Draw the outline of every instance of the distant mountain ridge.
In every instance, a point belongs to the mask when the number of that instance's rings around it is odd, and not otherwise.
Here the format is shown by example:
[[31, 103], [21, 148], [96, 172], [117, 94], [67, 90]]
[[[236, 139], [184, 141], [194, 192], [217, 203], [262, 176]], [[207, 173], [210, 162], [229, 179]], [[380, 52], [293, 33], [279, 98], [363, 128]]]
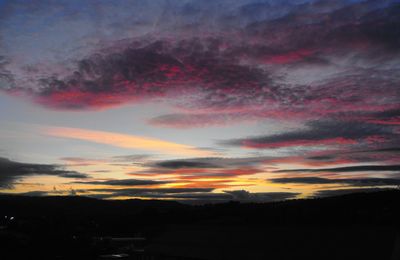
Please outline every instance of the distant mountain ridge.
[[126, 200], [102, 200], [78, 196], [60, 196], [34, 197], [14, 195], [0, 195], [0, 214], [14, 215], [26, 218], [38, 216], [68, 216], [74, 218], [100, 218], [129, 216], [139, 218], [145, 223], [149, 222], [155, 217], [159, 218], [158, 223], [166, 224], [193, 221], [191, 222], [215, 221], [221, 218], [221, 223], [225, 217], [241, 222], [245, 222], [250, 218], [254, 221], [264, 222], [263, 219], [277, 219], [273, 223], [288, 224], [294, 223], [311, 224], [322, 223], [329, 220], [331, 224], [358, 224], [362, 223], [379, 224], [381, 220], [386, 224], [396, 224], [396, 218], [400, 219], [400, 190], [388, 190], [377, 192], [357, 193], [325, 198], [289, 200], [280, 202], [260, 203], [241, 203], [233, 201], [219, 204], [191, 205], [183, 204], [176, 201], [158, 200], [142, 200], [138, 199]]

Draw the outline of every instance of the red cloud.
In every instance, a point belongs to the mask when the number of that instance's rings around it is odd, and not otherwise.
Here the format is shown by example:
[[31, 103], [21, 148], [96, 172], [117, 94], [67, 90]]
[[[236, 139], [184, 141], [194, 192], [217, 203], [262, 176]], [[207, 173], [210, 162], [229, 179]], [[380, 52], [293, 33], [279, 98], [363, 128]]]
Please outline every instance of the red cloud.
[[[61, 70], [64, 76], [56, 76], [46, 71], [46, 66], [37, 66], [26, 75], [17, 75], [18, 81], [6, 67], [0, 71], [12, 89], [23, 91], [37, 102], [50, 108], [79, 110], [108, 108], [135, 102], [143, 102], [161, 98], [180, 110], [175, 116], [167, 115], [152, 119], [150, 123], [162, 126], [184, 128], [228, 124], [243, 120], [247, 121], [269, 118], [303, 121], [331, 117], [338, 113], [373, 111], [398, 104], [398, 89], [399, 81], [397, 73], [398, 34], [395, 29], [398, 21], [397, 9], [390, 5], [377, 7], [368, 4], [353, 3], [351, 8], [328, 9], [323, 12], [294, 12], [272, 20], [268, 19], [250, 23], [243, 27], [225, 28], [212, 34], [203, 28], [195, 33], [184, 30], [176, 34], [180, 37], [172, 37], [169, 32], [113, 43], [106, 49], [97, 49], [87, 56], [76, 60], [76, 65]], [[398, 119], [384, 120], [372, 117], [368, 122], [398, 126]], [[310, 69], [310, 75], [293, 76], [297, 70]], [[317, 74], [321, 68], [326, 68], [321, 78]], [[26, 78], [31, 79], [27, 87]], [[380, 8], [385, 11], [376, 12]]]

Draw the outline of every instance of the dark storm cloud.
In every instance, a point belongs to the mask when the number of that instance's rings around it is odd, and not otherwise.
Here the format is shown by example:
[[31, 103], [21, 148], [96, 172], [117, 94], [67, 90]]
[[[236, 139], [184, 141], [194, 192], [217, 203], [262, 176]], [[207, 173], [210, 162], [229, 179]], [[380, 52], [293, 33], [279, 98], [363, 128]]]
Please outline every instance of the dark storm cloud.
[[300, 184], [344, 184], [354, 186], [393, 186], [400, 185], [400, 179], [384, 178], [371, 178], [349, 179], [332, 179], [316, 177], [294, 177], [292, 178], [280, 178], [270, 179], [271, 182], [285, 184], [289, 183]]
[[302, 169], [280, 170], [274, 172], [335, 172], [339, 173], [354, 172], [380, 172], [391, 171], [389, 172], [396, 171], [400, 171], [400, 165], [363, 165], [359, 166], [350, 166], [344, 167], [326, 168]]
[[66, 178], [76, 178], [83, 179], [89, 177], [85, 174], [74, 171], [63, 170], [62, 166], [58, 165], [46, 164], [35, 164], [15, 162], [5, 158], [0, 158], [0, 188], [11, 188], [14, 183], [24, 178], [24, 177], [40, 175], [48, 175], [61, 177]]
[[306, 123], [307, 128], [280, 134], [239, 139], [236, 139], [223, 142], [221, 144], [236, 146], [242, 146], [261, 149], [268, 148], [277, 148], [295, 146], [309, 146], [318, 145], [341, 144], [353, 144], [364, 140], [370, 137], [374, 137], [378, 136], [387, 139], [391, 139], [395, 137], [395, 134], [391, 128], [383, 127], [379, 125], [359, 122], [357, 123], [352, 122], [329, 120], [331, 121], [313, 121]]
[[135, 179], [121, 179], [120, 180], [116, 180], [96, 181], [83, 181], [75, 182], [73, 183], [80, 184], [84, 184], [101, 185], [120, 186], [141, 186], [152, 185], [165, 184], [170, 182], [164, 181], [145, 180]]

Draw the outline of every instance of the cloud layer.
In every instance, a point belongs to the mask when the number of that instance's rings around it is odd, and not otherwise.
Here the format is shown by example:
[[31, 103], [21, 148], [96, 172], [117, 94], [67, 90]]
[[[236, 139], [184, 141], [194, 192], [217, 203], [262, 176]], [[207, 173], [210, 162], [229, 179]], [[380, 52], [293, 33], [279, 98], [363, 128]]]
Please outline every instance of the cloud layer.
[[[2, 64], [3, 91], [31, 96], [34, 101], [51, 108], [64, 109], [97, 109], [157, 99], [163, 99], [181, 110], [182, 114], [165, 115], [151, 120], [152, 124], [175, 127], [181, 127], [233, 123], [237, 121], [261, 118], [299, 118], [307, 119], [351, 111], [363, 113], [380, 111], [374, 114], [369, 113], [370, 121], [378, 123], [383, 115], [393, 121], [389, 112], [398, 109], [399, 59], [398, 25], [400, 21], [398, 15], [399, 6], [397, 1], [287, 1], [283, 3], [273, 1], [263, 2], [239, 1], [234, 4], [222, 0], [215, 4], [190, 1], [185, 3], [160, 1], [160, 6], [140, 3], [147, 11], [143, 16], [142, 25], [149, 24], [152, 10], [156, 15], [160, 8], [166, 8], [157, 22], [152, 24], [153, 30], [142, 35], [118, 41], [107, 40], [106, 48], [87, 48], [89, 53], [84, 57], [75, 58], [57, 73], [46, 71], [47, 65], [30, 64], [20, 68], [13, 57], [4, 56]], [[114, 21], [104, 21], [118, 23], [122, 32], [129, 27], [116, 17]], [[8, 4], [11, 12], [21, 12], [16, 5]], [[197, 115], [202, 111], [199, 121], [193, 122], [192, 115]], [[90, 31], [84, 32], [94, 38], [101, 37]], [[126, 13], [127, 17], [135, 18], [134, 7], [132, 13]], [[75, 44], [88, 44], [83, 39]], [[140, 21], [132, 21], [133, 29]], [[32, 19], [41, 19], [33, 14]], [[74, 7], [67, 5], [66, 10]], [[111, 8], [107, 4], [102, 8]], [[114, 8], [125, 8], [121, 5]], [[210, 20], [214, 25], [210, 27]]]
[[0, 158], [0, 188], [9, 188], [13, 186], [17, 182], [26, 177], [32, 176], [43, 175], [56, 176], [64, 178], [70, 178], [83, 179], [88, 178], [88, 175], [74, 171], [64, 170], [61, 165], [39, 164], [35, 164], [15, 162], [5, 158]]
[[[67, 1], [10, 1], [0, 4], [0, 92], [21, 100], [25, 99], [48, 110], [66, 113], [103, 110], [135, 104], [128, 109], [156, 103], [168, 108], [143, 118], [144, 129], [165, 131], [166, 140], [137, 135], [85, 129], [77, 119], [73, 127], [43, 127], [42, 132], [45, 136], [84, 141], [124, 149], [136, 149], [162, 155], [161, 159], [144, 154], [111, 156], [107, 158], [83, 158], [80, 154], [64, 155], [59, 159], [67, 163], [69, 171], [59, 165], [18, 163], [5, 159], [0, 159], [0, 187], [10, 187], [27, 176], [46, 175], [81, 179], [68, 183], [79, 187], [85, 185], [86, 192], [103, 198], [138, 197], [177, 199], [263, 201], [292, 198], [303, 192], [298, 186], [308, 186], [306, 193], [317, 193], [321, 186], [330, 194], [328, 187], [339, 185], [347, 188], [393, 186], [398, 184], [400, 158], [399, 150], [400, 116], [400, 4], [398, 0], [249, 0], [227, 1], [134, 0], [95, 3], [71, 0]], [[203, 149], [186, 143], [201, 141], [204, 136], [212, 140], [210, 149]], [[215, 139], [214, 127], [232, 127]], [[185, 135], [184, 142], [167, 141], [170, 133], [174, 133], [174, 141]], [[252, 123], [254, 127], [250, 131], [238, 130]], [[78, 171], [89, 168], [92, 178]], [[252, 192], [262, 188], [275, 193]], [[132, 120], [129, 113], [124, 120]]]
[[343, 179], [331, 179], [316, 177], [297, 177], [299, 178], [293, 177], [295, 178], [279, 178], [271, 179], [272, 182], [277, 183], [287, 183], [310, 184], [345, 184], [353, 186], [393, 186], [400, 185], [400, 179], [376, 178], [369, 178], [349, 179], [351, 178]]
[[84, 129], [75, 128], [53, 127], [43, 128], [43, 133], [50, 136], [82, 140], [124, 148], [157, 151], [169, 154], [184, 154], [201, 156], [201, 155], [205, 156], [214, 154], [211, 152], [205, 151], [192, 146], [175, 143], [147, 137], [101, 131], [97, 131]]

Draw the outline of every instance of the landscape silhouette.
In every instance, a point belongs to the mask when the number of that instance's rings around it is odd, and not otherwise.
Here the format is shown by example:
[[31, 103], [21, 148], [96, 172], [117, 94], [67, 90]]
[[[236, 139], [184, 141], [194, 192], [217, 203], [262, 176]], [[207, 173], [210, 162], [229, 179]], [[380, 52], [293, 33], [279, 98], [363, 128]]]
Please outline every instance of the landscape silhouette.
[[0, 211], [2, 218], [0, 236], [2, 247], [2, 259], [31, 259], [37, 257], [41, 259], [147, 259], [380, 259], [399, 259], [399, 248], [400, 190], [388, 190], [379, 192], [359, 193], [326, 198], [305, 199], [267, 203], [242, 203], [233, 201], [220, 204], [190, 205], [172, 201], [148, 200], [101, 200], [79, 196], [59, 197], [32, 197], [12, 195], [0, 195]]

